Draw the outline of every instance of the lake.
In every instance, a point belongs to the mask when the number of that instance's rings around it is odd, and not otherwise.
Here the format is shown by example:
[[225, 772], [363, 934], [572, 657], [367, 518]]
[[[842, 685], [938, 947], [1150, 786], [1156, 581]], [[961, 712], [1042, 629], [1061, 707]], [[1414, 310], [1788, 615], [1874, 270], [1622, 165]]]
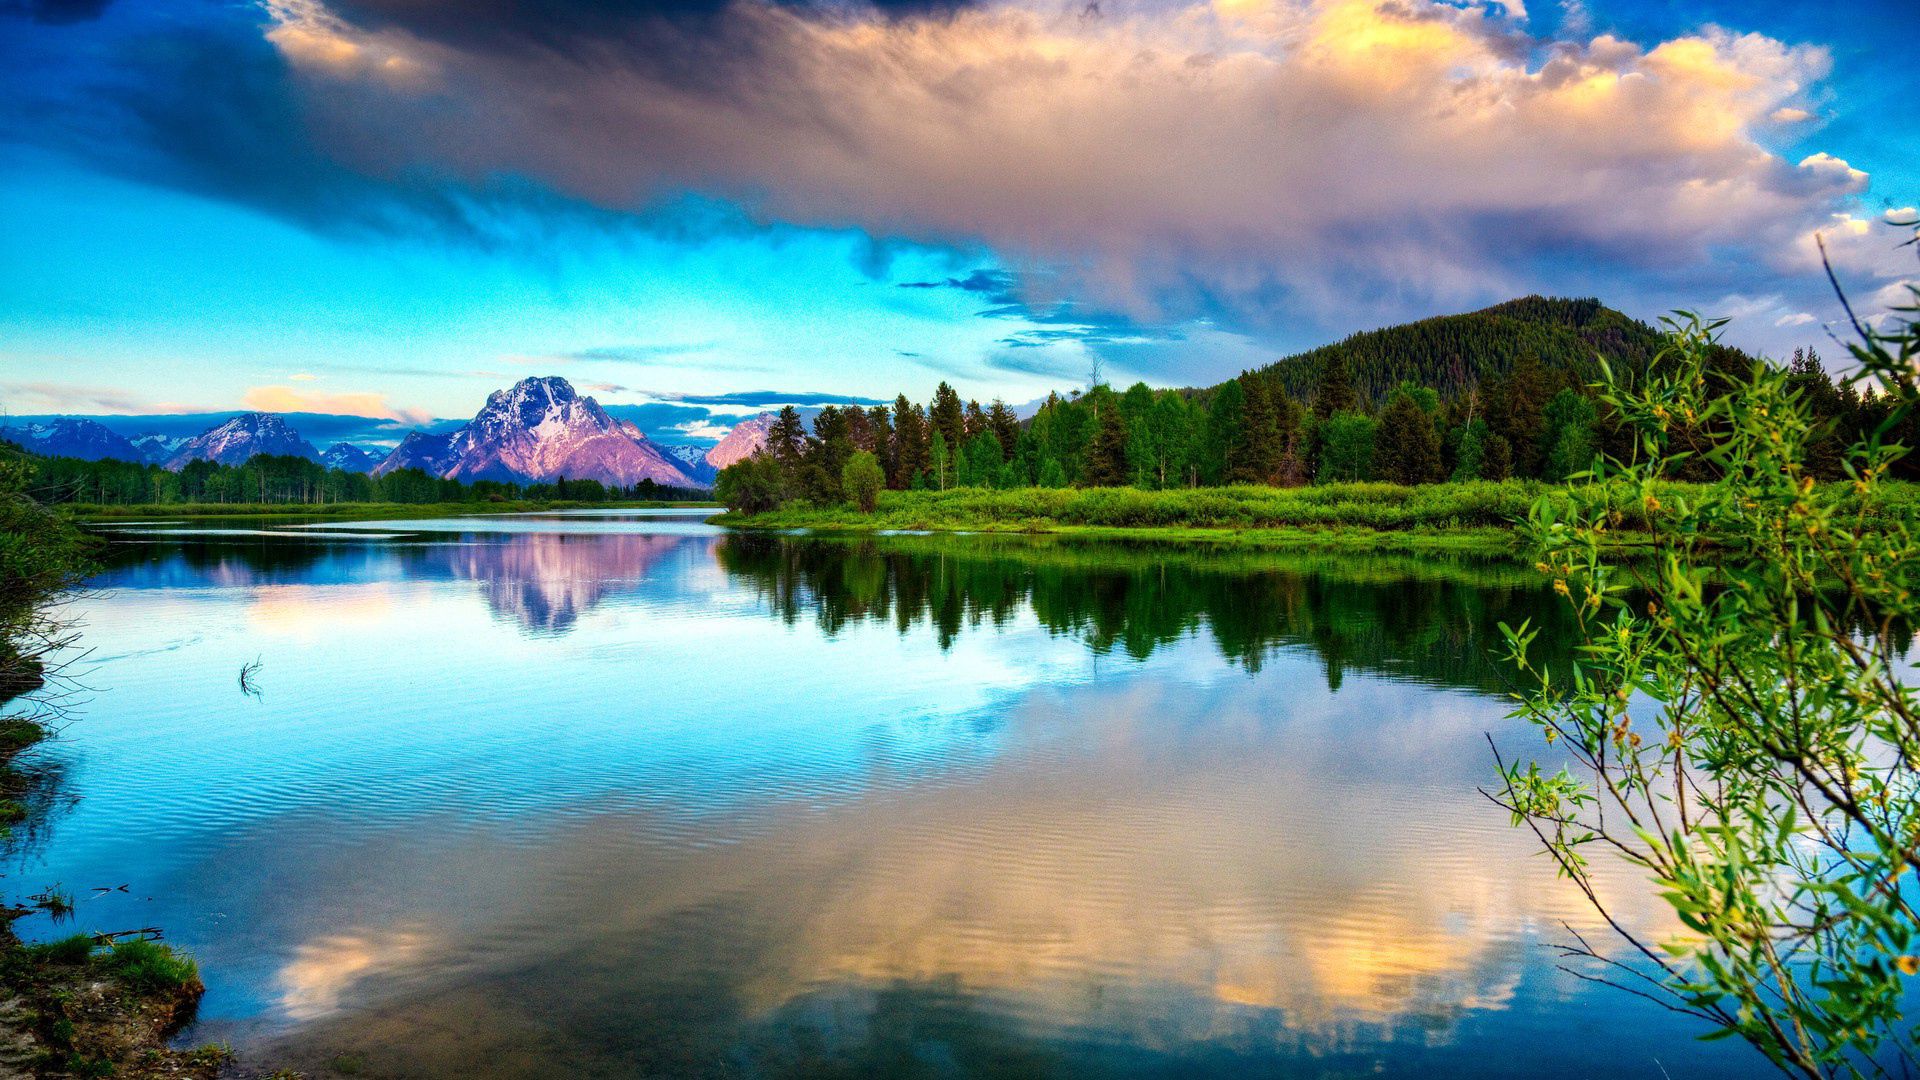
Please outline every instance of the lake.
[[[12, 892], [59, 884], [79, 900], [73, 922], [22, 921], [28, 936], [155, 926], [198, 959], [209, 990], [185, 1041], [227, 1040], [255, 1067], [290, 1065], [315, 1077], [944, 1076], [1749, 1076], [1765, 1065], [1744, 1046], [1699, 1043], [1687, 1019], [1558, 969], [1568, 926], [1612, 947], [1583, 900], [1477, 790], [1494, 776], [1487, 735], [1520, 754], [1540, 744], [1506, 714], [1497, 624], [1533, 618], [1547, 650], [1565, 650], [1565, 615], [1529, 567], [1463, 558], [1269, 553], [990, 536], [730, 536], [685, 513], [612, 512], [278, 527], [154, 523], [113, 526], [108, 568], [78, 607], [89, 653], [64, 735], [34, 755], [53, 785], [56, 812], [7, 857]], [[1617, 871], [1601, 884], [1637, 930], [1666, 927], [1659, 901]], [[257, 696], [239, 688], [239, 668], [258, 659]]]

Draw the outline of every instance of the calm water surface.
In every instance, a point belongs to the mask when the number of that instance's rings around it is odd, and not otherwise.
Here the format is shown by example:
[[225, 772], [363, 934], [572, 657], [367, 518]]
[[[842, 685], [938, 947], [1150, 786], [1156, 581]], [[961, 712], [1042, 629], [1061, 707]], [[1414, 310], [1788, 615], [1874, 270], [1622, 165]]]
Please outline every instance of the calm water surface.
[[[230, 1040], [249, 1062], [403, 1077], [852, 1076], [1743, 1076], [1759, 1061], [1739, 1046], [1697, 1043], [1679, 1017], [1560, 972], [1550, 945], [1595, 919], [1476, 789], [1492, 773], [1485, 732], [1525, 750], [1535, 744], [1503, 717], [1496, 623], [1532, 617], [1556, 644], [1557, 610], [1529, 570], [1503, 564], [1377, 556], [1288, 556], [982, 537], [729, 537], [688, 516], [575, 514], [273, 528], [141, 524], [116, 529], [111, 565], [84, 606], [91, 688], [64, 737], [38, 753], [62, 796], [52, 823], [8, 857], [14, 892], [58, 882], [79, 897], [78, 929], [160, 926], [199, 959], [209, 990], [188, 1041]], [[1661, 915], [1622, 879], [1617, 896], [1627, 922], [1657, 932]], [[240, 693], [237, 670], [258, 657], [260, 697]]]

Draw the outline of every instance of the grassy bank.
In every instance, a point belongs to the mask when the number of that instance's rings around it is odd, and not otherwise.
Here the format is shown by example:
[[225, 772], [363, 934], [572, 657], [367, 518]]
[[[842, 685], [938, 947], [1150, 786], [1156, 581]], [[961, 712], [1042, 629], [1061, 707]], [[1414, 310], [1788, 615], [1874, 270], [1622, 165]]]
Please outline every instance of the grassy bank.
[[1511, 522], [1524, 514], [1541, 485], [1526, 483], [1471, 483], [1410, 488], [1384, 484], [1344, 484], [1289, 489], [1251, 486], [1161, 491], [1115, 488], [956, 489], [943, 492], [884, 491], [873, 514], [863, 514], [850, 505], [824, 506], [796, 504], [758, 515], [725, 514], [716, 519], [719, 524], [748, 529], [815, 529], [827, 531], [916, 530], [1044, 533], [1284, 547], [1314, 547], [1365, 550], [1506, 550], [1513, 545]]
[[[1116, 537], [1387, 550], [1410, 549], [1504, 550], [1515, 546], [1514, 526], [1544, 492], [1574, 498], [1564, 488], [1533, 482], [1510, 481], [1406, 486], [1376, 483], [1338, 484], [1299, 488], [1239, 487], [1161, 491], [1115, 488], [955, 489], [943, 492], [886, 491], [870, 515], [848, 504], [820, 506], [799, 503], [754, 516], [728, 512], [715, 522], [742, 529], [899, 530], [1064, 533]], [[1898, 485], [1876, 513], [1912, 521], [1920, 518], [1920, 486]], [[1638, 503], [1619, 502], [1621, 543], [1632, 544], [1638, 531], [1647, 528], [1647, 509]], [[1684, 499], [1703, 489], [1674, 483], [1661, 488], [1662, 502]]]
[[121, 505], [74, 503], [60, 506], [58, 511], [69, 519], [81, 522], [106, 522], [128, 520], [200, 518], [248, 518], [353, 521], [449, 517], [473, 515], [601, 509], [610, 510], [698, 507], [712, 504], [693, 502], [639, 501], [584, 502], [580, 501], [498, 501], [413, 504], [409, 503], [345, 503], [323, 504], [276, 503], [200, 503]]

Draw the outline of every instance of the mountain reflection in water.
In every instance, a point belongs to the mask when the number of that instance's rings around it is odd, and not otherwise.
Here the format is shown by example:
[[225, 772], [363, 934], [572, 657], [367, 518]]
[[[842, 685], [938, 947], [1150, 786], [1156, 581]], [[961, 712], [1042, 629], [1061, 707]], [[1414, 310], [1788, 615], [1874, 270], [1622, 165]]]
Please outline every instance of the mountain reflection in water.
[[[1753, 1064], [1739, 1047], [1700, 1044], [1668, 1013], [1559, 973], [1545, 944], [1594, 925], [1583, 903], [1475, 791], [1491, 772], [1483, 734], [1526, 739], [1504, 716], [1497, 624], [1532, 618], [1547, 649], [1566, 647], [1552, 597], [1525, 566], [1463, 559], [1291, 555], [994, 537], [807, 538], [570, 522], [564, 531], [474, 522], [415, 529], [383, 523], [385, 538], [127, 534], [87, 611], [101, 693], [58, 747], [81, 802], [8, 871], [19, 882], [133, 883], [81, 906], [85, 926], [161, 925], [200, 959], [211, 989], [190, 1039], [229, 1038], [248, 1060], [378, 1076], [1491, 1075], [1746, 1075]], [[1626, 920], [1658, 933], [1663, 917], [1620, 878], [1601, 876]], [[259, 654], [261, 699], [234, 693], [233, 669]]]

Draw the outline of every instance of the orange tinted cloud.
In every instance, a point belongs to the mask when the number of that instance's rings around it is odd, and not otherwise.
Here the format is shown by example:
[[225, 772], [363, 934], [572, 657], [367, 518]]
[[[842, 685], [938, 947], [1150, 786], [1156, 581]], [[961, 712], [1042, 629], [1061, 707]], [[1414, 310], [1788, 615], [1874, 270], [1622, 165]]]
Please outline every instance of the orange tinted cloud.
[[398, 408], [389, 404], [385, 394], [366, 392], [325, 393], [308, 391], [289, 386], [274, 386], [250, 387], [243, 396], [242, 403], [246, 409], [268, 412], [303, 412], [362, 416], [396, 420], [410, 424], [423, 424], [432, 419], [431, 414], [423, 410]]

